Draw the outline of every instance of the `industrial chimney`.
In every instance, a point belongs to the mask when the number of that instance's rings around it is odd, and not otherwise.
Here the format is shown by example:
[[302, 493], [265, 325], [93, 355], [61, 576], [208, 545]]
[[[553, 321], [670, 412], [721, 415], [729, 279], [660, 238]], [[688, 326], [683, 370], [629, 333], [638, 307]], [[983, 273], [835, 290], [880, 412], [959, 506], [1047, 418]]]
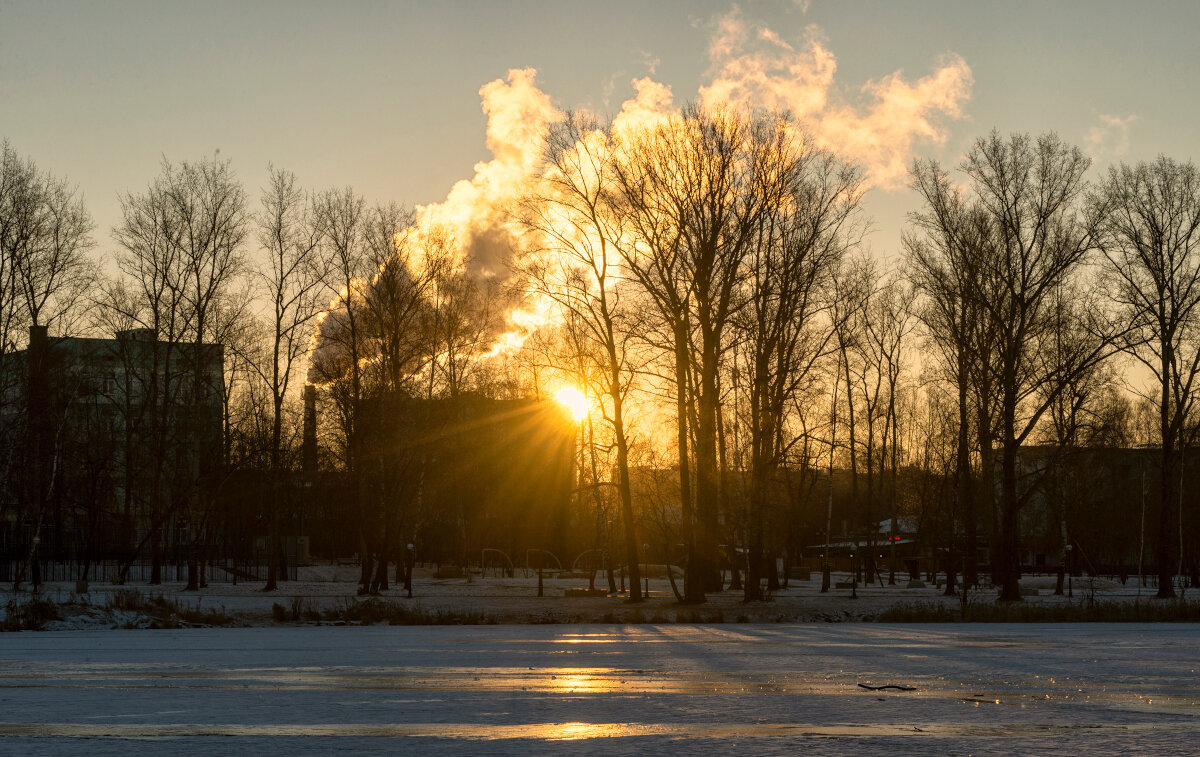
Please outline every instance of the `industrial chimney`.
[[304, 475], [311, 476], [317, 472], [316, 404], [316, 386], [307, 383], [304, 388], [303, 434], [302, 443], [302, 467]]

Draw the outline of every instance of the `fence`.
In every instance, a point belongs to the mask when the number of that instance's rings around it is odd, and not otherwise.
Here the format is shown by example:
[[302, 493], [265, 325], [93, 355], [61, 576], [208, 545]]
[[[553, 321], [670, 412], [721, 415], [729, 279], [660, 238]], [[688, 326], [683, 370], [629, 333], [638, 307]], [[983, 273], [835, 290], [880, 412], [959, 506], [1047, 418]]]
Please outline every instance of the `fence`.
[[[265, 581], [268, 567], [264, 564], [232, 560], [212, 560], [203, 565], [204, 582], [209, 583], [231, 583]], [[36, 580], [40, 582], [74, 582], [81, 574], [81, 565], [76, 562], [37, 561], [35, 570], [27, 570], [24, 577], [26, 584]], [[101, 583], [115, 583], [119, 577], [121, 565], [118, 561], [99, 561], [91, 564], [87, 577], [90, 582]], [[137, 561], [130, 565], [127, 575], [127, 583], [146, 583], [151, 579], [153, 563], [146, 561]], [[187, 564], [171, 562], [161, 564], [161, 579], [165, 582], [187, 582]], [[0, 560], [0, 582], [14, 581], [23, 561], [12, 560]], [[280, 580], [296, 580], [297, 569], [294, 563], [289, 563], [280, 574]]]

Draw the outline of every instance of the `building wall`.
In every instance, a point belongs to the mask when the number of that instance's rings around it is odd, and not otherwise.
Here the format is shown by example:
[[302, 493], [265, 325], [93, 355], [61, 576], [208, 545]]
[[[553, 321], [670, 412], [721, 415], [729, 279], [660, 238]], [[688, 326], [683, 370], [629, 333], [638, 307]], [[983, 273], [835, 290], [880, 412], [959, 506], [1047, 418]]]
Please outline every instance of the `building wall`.
[[159, 542], [172, 543], [203, 495], [204, 488], [220, 471], [223, 410], [223, 349], [221, 345], [168, 344], [155, 340], [149, 330], [123, 332], [113, 339], [50, 337], [42, 330], [33, 330], [28, 348], [11, 356], [9, 365], [17, 379], [7, 383], [0, 413], [4, 414], [5, 444], [21, 461], [5, 471], [5, 532], [0, 549], [17, 556], [25, 551], [31, 534], [40, 519], [40, 548], [48, 559], [74, 560], [86, 551], [92, 559], [117, 558], [140, 543], [153, 530], [159, 531]]

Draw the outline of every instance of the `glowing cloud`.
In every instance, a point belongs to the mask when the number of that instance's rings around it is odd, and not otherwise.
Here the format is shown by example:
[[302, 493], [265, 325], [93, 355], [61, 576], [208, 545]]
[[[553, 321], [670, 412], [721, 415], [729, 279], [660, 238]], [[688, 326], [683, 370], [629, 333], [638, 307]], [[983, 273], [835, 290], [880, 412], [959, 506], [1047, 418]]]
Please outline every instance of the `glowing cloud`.
[[547, 127], [563, 117], [547, 95], [536, 87], [534, 69], [511, 69], [505, 79], [493, 80], [479, 89], [483, 112], [488, 116], [487, 145], [494, 156], [492, 160], [475, 164], [475, 176], [456, 182], [443, 202], [417, 207], [417, 234], [433, 229], [449, 230], [462, 244], [473, 273], [482, 277], [504, 277], [507, 273], [507, 263], [513, 244], [507, 209], [525, 188], [539, 166]]
[[667, 117], [676, 110], [673, 104], [673, 93], [669, 86], [654, 81], [648, 77], [631, 80], [636, 93], [634, 97], [624, 102], [621, 111], [613, 118], [612, 131], [617, 132], [653, 126], [660, 120]]
[[710, 45], [711, 83], [700, 89], [701, 102], [706, 105], [728, 102], [739, 107], [787, 110], [806, 124], [819, 143], [866, 166], [868, 183], [890, 189], [904, 184], [914, 147], [918, 142], [941, 143], [947, 139], [942, 121], [963, 117], [962, 105], [969, 99], [973, 78], [969, 65], [958, 55], [945, 55], [934, 72], [910, 84], [898, 70], [860, 87], [868, 104], [862, 108], [835, 98], [834, 84], [837, 62], [817, 27], [808, 27], [803, 44], [796, 48], [766, 27], [748, 25], [737, 10], [718, 19]]
[[[865, 106], [843, 101], [835, 93], [837, 62], [817, 27], [810, 26], [798, 46], [763, 26], [746, 23], [737, 9], [719, 18], [709, 45], [710, 82], [698, 91], [703, 107], [726, 102], [738, 108], [789, 110], [819, 143], [866, 166], [869, 183], [890, 188], [902, 185], [916, 144], [945, 141], [944, 120], [962, 117], [962, 106], [969, 98], [973, 81], [970, 67], [958, 56], [946, 55], [932, 73], [911, 83], [897, 71], [861, 86]], [[454, 183], [444, 201], [416, 207], [416, 224], [406, 232], [410, 249], [424, 249], [429, 240], [448, 239], [461, 269], [479, 282], [505, 280], [510, 272], [510, 259], [520, 246], [522, 232], [511, 213], [520, 197], [540, 178], [547, 130], [565, 116], [537, 85], [535, 69], [515, 69], [480, 88], [482, 110], [487, 117], [486, 141], [493, 158], [475, 164], [473, 176]], [[623, 102], [611, 125], [613, 134], [649, 127], [679, 111], [670, 87], [647, 76], [631, 80], [633, 95]], [[497, 335], [487, 356], [517, 352], [531, 333], [556, 318], [551, 303], [535, 299], [504, 304], [507, 332]], [[1106, 116], [1095, 130], [1097, 143], [1119, 128], [1125, 135], [1129, 121]], [[318, 328], [332, 335], [341, 323], [335, 311]], [[646, 56], [651, 75], [659, 62]], [[365, 284], [361, 296], [370, 297], [370, 286]], [[807, 8], [807, 0], [798, 0], [800, 10]]]

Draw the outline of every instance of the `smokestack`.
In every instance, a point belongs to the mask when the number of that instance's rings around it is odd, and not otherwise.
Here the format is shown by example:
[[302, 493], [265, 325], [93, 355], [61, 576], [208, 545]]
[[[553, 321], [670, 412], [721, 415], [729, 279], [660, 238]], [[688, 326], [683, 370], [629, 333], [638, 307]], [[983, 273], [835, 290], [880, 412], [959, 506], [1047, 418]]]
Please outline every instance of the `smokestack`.
[[317, 470], [316, 408], [316, 387], [312, 384], [306, 384], [304, 388], [303, 434], [302, 443], [302, 465], [303, 473], [307, 475], [315, 474]]

